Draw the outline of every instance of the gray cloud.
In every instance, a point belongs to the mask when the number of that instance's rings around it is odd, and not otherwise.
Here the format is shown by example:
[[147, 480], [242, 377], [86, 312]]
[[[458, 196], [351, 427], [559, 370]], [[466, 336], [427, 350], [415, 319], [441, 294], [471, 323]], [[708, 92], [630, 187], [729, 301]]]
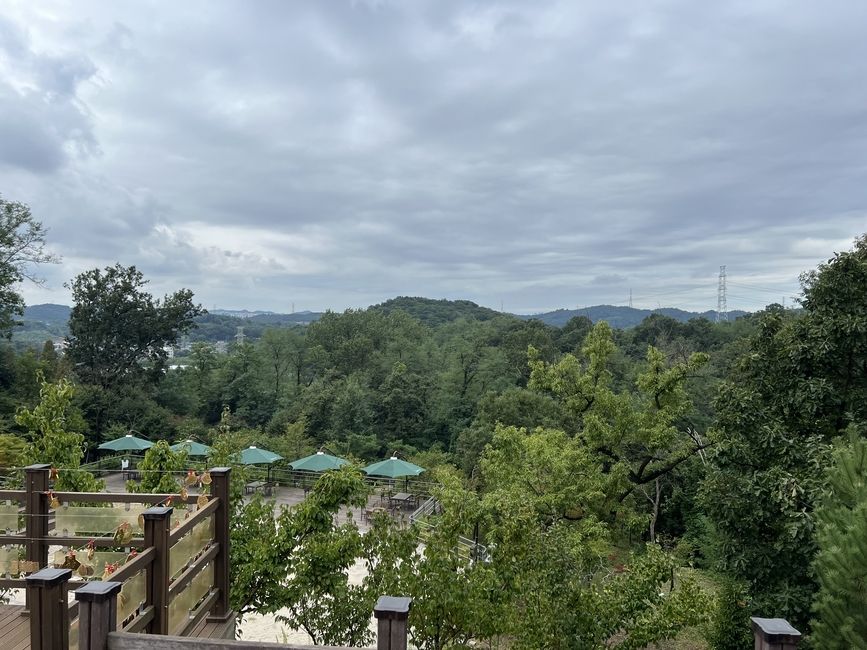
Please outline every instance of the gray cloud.
[[638, 306], [713, 307], [719, 264], [742, 284], [728, 304], [749, 309], [797, 292], [797, 276], [867, 229], [867, 141], [867, 5], [839, 0], [795, 7], [779, 1], [697, 3], [681, 0], [611, 3], [428, 0], [421, 2], [208, 2], [124, 4], [81, 0], [75, 4], [13, 2], [0, 29], [0, 193], [29, 203], [46, 224], [65, 265], [47, 270], [50, 290], [28, 289], [28, 300], [66, 299], [61, 283], [87, 267], [117, 262], [139, 264], [159, 292], [190, 286], [207, 305], [280, 309], [361, 306], [399, 294], [462, 298], [519, 311], [608, 302], [625, 303], [630, 287]]

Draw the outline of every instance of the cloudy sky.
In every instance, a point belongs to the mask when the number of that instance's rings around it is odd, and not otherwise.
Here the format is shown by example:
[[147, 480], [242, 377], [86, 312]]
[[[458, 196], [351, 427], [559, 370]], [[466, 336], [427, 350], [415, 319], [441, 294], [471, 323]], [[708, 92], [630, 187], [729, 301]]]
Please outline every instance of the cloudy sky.
[[0, 14], [0, 194], [27, 203], [50, 230], [48, 241], [64, 262], [45, 270], [46, 288], [25, 287], [27, 302], [69, 302], [63, 283], [85, 269], [121, 262], [142, 268], [156, 294], [189, 286], [206, 307], [290, 310], [360, 307], [398, 295], [470, 299], [488, 306], [523, 312], [626, 301], [631, 288], [635, 305], [714, 309], [719, 265], [728, 265], [729, 306], [750, 309], [797, 294], [797, 277], [867, 229], [867, 3], [850, 0], [758, 0], [703, 2], [693, 0], [547, 1], [170, 1], [4, 0]]

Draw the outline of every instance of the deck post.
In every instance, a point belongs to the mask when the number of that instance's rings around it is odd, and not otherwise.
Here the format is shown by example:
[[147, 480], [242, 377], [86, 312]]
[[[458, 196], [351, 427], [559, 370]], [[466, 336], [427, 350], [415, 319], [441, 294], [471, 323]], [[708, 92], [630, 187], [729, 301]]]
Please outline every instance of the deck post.
[[798, 645], [801, 638], [801, 633], [789, 624], [785, 619], [777, 618], [767, 618], [751, 617], [755, 643], [754, 650], [797, 650]]
[[48, 545], [45, 539], [48, 533], [48, 504], [47, 493], [49, 489], [50, 464], [36, 464], [25, 467], [25, 484], [26, 494], [25, 498], [26, 530], [27, 541], [25, 547], [26, 554], [25, 559], [30, 562], [36, 562], [40, 568], [44, 568], [48, 562]]
[[[29, 572], [33, 572], [32, 567], [37, 567], [36, 571], [47, 566], [48, 562], [48, 547], [44, 540], [48, 533], [48, 502], [46, 494], [49, 488], [49, 480], [50, 464], [35, 464], [25, 467], [25, 529], [26, 533], [25, 552], [25, 560], [30, 565]], [[30, 591], [26, 590], [25, 595], [26, 612], [31, 610]]]
[[230, 515], [231, 511], [230, 490], [231, 467], [220, 467], [209, 470], [212, 478], [211, 495], [219, 500], [217, 508], [214, 514], [215, 520], [215, 540], [218, 545], [218, 551], [213, 561], [214, 565], [214, 585], [219, 591], [218, 597], [210, 613], [209, 620], [224, 622], [232, 615], [229, 596], [230, 584], [230, 568], [229, 564], [230, 544]]
[[108, 634], [116, 630], [117, 606], [117, 596], [122, 586], [121, 582], [111, 582], [93, 581], [86, 584], [74, 592], [75, 599], [79, 601], [79, 641], [78, 650], [106, 650]]
[[411, 605], [411, 598], [381, 596], [374, 609], [374, 613], [377, 620], [377, 650], [407, 650], [408, 636], [408, 616]]
[[147, 590], [147, 603], [154, 606], [154, 617], [148, 628], [150, 634], [168, 635], [168, 613], [169, 561], [170, 545], [169, 541], [171, 507], [151, 507], [143, 513], [145, 527], [144, 536], [144, 548], [153, 547], [155, 551], [154, 561], [148, 569]]
[[26, 591], [30, 607], [30, 650], [69, 650], [69, 613], [67, 601], [68, 582], [72, 575], [71, 569], [43, 569], [26, 577]]

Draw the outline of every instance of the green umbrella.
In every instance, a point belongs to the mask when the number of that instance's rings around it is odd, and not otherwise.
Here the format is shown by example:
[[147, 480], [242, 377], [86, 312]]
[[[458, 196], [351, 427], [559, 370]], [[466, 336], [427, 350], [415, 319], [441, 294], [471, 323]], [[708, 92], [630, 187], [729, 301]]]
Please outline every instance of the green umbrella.
[[98, 450], [121, 451], [143, 451], [148, 449], [153, 446], [152, 442], [137, 437], [132, 434], [127, 434], [120, 438], [100, 444]]
[[188, 456], [199, 456], [204, 457], [209, 455], [211, 451], [210, 447], [204, 444], [189, 439], [184, 441], [176, 443], [170, 447], [171, 450], [176, 452], [185, 450]]
[[299, 470], [315, 472], [321, 472], [339, 468], [344, 465], [349, 464], [347, 460], [319, 451], [317, 453], [295, 461], [289, 464], [293, 470]]
[[270, 464], [284, 458], [278, 454], [264, 449], [257, 448], [256, 446], [251, 446], [241, 452], [240, 460], [241, 464], [247, 465], [266, 464]]
[[367, 466], [362, 469], [367, 475], [381, 476], [391, 478], [417, 476], [426, 470], [416, 465], [393, 456], [390, 458]]

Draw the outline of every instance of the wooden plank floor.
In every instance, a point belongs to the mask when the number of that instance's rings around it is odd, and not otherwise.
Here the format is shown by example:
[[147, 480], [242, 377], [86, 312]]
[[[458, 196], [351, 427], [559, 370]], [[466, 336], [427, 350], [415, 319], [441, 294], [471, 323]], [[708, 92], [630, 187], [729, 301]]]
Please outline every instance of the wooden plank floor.
[[29, 618], [23, 615], [24, 607], [11, 605], [0, 605], [0, 637], [4, 650], [25, 650], [30, 648]]
[[[0, 605], [0, 647], [4, 650], [30, 650], [29, 617], [23, 615], [24, 607], [19, 605]], [[224, 623], [215, 623], [204, 620], [193, 630], [192, 637], [207, 639], [230, 639], [234, 638], [235, 621], [234, 616]]]

